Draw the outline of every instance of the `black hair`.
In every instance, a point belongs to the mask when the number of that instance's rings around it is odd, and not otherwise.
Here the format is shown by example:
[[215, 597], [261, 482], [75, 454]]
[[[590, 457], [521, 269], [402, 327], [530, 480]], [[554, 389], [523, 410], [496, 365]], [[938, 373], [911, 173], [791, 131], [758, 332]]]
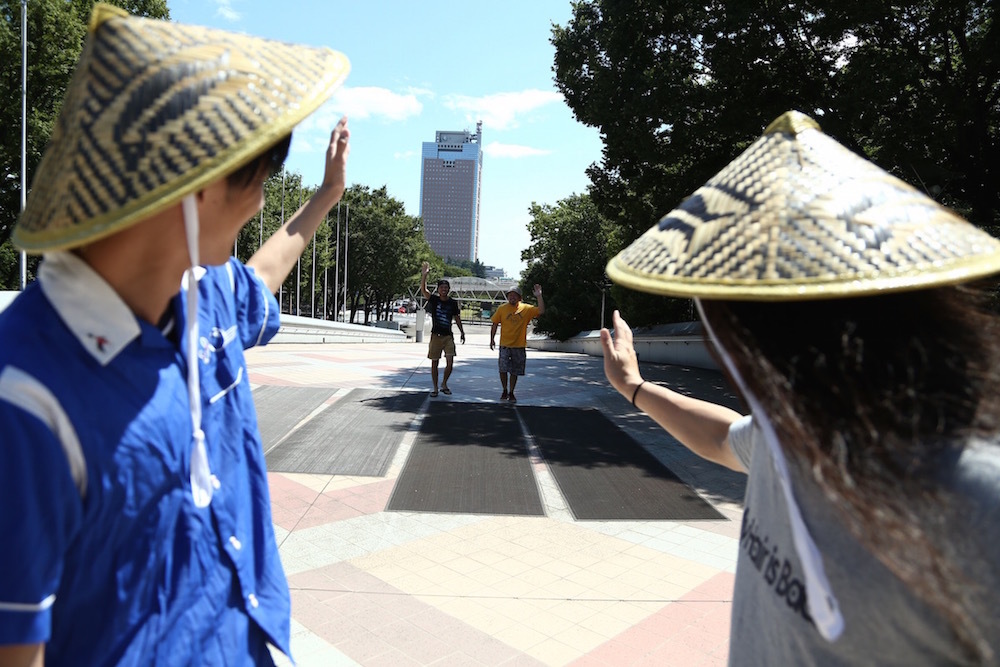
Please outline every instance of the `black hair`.
[[231, 173], [227, 177], [228, 184], [235, 188], [245, 188], [249, 186], [262, 174], [267, 178], [279, 172], [288, 154], [292, 135], [289, 133], [266, 150], [237, 170]]
[[450, 283], [448, 280], [442, 279], [437, 281], [437, 286], [439, 287], [443, 285], [449, 287], [450, 290]]
[[989, 309], [983, 290], [958, 286], [857, 298], [777, 303], [702, 301], [703, 314], [746, 385], [769, 418], [790, 464], [801, 466], [836, 507], [853, 535], [916, 595], [941, 614], [972, 659], [989, 661], [992, 652], [974, 619], [972, 598], [979, 594], [964, 571], [959, 547], [946, 539], [948, 518], [959, 515], [962, 500], [940, 483], [972, 436], [995, 441], [1000, 425], [1000, 317]]

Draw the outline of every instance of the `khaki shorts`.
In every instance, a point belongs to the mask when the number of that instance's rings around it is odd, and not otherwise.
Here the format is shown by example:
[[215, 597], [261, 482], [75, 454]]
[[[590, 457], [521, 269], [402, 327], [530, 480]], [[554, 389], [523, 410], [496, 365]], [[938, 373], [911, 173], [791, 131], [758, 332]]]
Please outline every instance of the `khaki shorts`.
[[447, 335], [444, 336], [432, 333], [430, 337], [427, 358], [434, 360], [439, 360], [443, 351], [445, 357], [452, 357], [456, 356], [456, 349], [453, 335]]

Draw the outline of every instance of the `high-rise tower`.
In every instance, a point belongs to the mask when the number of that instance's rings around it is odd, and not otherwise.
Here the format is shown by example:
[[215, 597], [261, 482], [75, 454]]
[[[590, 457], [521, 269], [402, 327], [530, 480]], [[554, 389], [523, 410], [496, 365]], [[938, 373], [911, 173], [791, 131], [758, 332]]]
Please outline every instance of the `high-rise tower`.
[[436, 142], [423, 142], [422, 147], [422, 161], [420, 213], [423, 220], [425, 237], [435, 253], [446, 259], [478, 260], [479, 219], [482, 161], [482, 121], [477, 123], [475, 134], [465, 131], [436, 131]]

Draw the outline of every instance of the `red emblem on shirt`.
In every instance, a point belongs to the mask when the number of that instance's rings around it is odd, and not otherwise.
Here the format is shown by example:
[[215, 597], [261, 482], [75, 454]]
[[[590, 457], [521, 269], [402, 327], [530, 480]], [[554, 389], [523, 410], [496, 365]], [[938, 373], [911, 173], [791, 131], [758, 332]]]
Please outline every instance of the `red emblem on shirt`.
[[88, 334], [89, 337], [93, 339], [100, 353], [105, 351], [105, 347], [110, 341], [106, 337], [99, 335], [92, 334]]

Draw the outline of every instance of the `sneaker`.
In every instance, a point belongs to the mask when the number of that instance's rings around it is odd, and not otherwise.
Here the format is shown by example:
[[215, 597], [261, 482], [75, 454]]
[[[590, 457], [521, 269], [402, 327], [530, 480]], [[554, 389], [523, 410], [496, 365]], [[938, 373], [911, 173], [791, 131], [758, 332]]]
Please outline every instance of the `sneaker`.
[[507, 391], [503, 391], [502, 396], [501, 394], [500, 400], [508, 400], [508, 393]]

